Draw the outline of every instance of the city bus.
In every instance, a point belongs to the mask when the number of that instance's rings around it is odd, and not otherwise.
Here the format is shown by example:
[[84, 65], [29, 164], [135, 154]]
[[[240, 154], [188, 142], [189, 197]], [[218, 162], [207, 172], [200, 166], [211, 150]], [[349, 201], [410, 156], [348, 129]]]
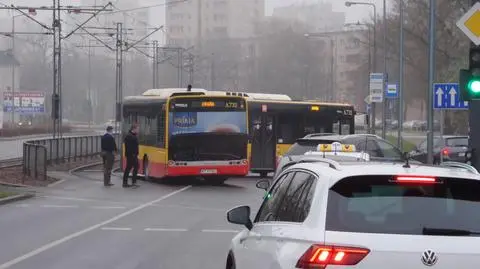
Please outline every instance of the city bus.
[[278, 158], [284, 154], [297, 139], [309, 134], [318, 133], [354, 134], [355, 130], [355, 123], [354, 119], [355, 113], [353, 105], [348, 104], [313, 101], [296, 101], [287, 95], [279, 94], [248, 93], [236, 92], [210, 91], [205, 94], [232, 96], [241, 96], [245, 98], [248, 104], [249, 140], [249, 157], [250, 171], [254, 173], [258, 173], [263, 177], [269, 173], [275, 171]]
[[249, 172], [248, 155], [248, 119], [247, 104], [245, 98], [240, 96], [224, 96], [206, 95], [205, 89], [193, 89], [189, 92], [185, 89], [151, 89], [138, 96], [125, 97], [123, 104], [122, 132], [124, 136], [133, 124], [138, 124], [140, 128], [139, 135], [139, 173], [147, 178], [156, 178], [194, 176], [202, 177], [213, 184], [220, 184], [230, 177], [246, 176]]

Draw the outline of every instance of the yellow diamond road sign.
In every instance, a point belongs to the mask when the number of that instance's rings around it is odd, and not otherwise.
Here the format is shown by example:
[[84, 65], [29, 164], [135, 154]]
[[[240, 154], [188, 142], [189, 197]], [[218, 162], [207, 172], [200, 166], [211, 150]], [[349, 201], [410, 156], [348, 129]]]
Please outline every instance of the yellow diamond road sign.
[[477, 2], [467, 13], [463, 15], [457, 23], [457, 27], [464, 33], [468, 36], [471, 41], [476, 45], [480, 45], [480, 2]]

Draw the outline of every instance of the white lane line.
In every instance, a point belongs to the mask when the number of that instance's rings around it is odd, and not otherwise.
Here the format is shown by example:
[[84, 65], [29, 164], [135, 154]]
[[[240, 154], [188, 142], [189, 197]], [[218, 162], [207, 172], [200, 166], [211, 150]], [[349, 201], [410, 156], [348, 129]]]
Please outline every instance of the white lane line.
[[95, 209], [124, 209], [127, 207], [119, 206], [93, 206], [90, 208]]
[[[121, 202], [117, 201], [112, 201], [96, 199], [80, 198], [71, 197], [57, 196], [37, 196], [39, 197], [55, 199], [63, 200], [67, 200], [85, 202], [94, 202], [103, 203], [116, 204], [120, 204], [125, 205], [130, 203]], [[136, 205], [142, 205], [140, 204], [135, 204], [131, 203], [129, 204]]]
[[195, 210], [212, 211], [222, 212], [226, 212], [228, 209], [209, 208], [201, 207], [188, 206], [172, 205], [152, 205], [152, 207], [156, 207], [173, 208], [186, 209]]
[[106, 225], [107, 225], [129, 215], [130, 215], [151, 205], [166, 199], [174, 195], [184, 191], [192, 187], [192, 185], [190, 185], [170, 193], [159, 198], [155, 200], [148, 202], [130, 210], [120, 214], [112, 218], [100, 223], [96, 224], [85, 229], [74, 233], [45, 245], [30, 252], [9, 261], [0, 265], [0, 269], [6, 269], [23, 261], [39, 254], [63, 243]]
[[14, 206], [17, 207], [24, 207], [22, 208], [27, 207], [31, 206], [29, 205], [31, 204], [18, 204]]
[[201, 230], [201, 232], [212, 233], [237, 233], [240, 231], [236, 230], [218, 230], [212, 229], [214, 230], [204, 229], [206, 230]]
[[115, 227], [114, 227], [102, 227], [101, 230], [114, 231], [129, 231], [133, 229], [131, 228]]
[[143, 230], [146, 231], [150, 231], [167, 232], [184, 232], [188, 231], [187, 229], [183, 229], [167, 228], [147, 228]]
[[48, 208], [77, 208], [80, 206], [76, 205], [41, 205], [41, 207]]
[[49, 187], [53, 187], [55, 186], [63, 183], [66, 182], [66, 179], [63, 179], [52, 183], [47, 186]]

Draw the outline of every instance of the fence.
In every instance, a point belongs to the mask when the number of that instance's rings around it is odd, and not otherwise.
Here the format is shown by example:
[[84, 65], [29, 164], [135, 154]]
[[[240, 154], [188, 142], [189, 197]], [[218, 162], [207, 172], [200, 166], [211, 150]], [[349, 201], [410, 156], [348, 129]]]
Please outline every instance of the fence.
[[[99, 155], [101, 152], [101, 135], [94, 136], [67, 137], [63, 138], [35, 140], [24, 142], [23, 147], [23, 172], [25, 175], [46, 179], [47, 177], [47, 167], [50, 165], [66, 162], [75, 161], [79, 158], [92, 157]], [[117, 133], [114, 137], [118, 138]]]

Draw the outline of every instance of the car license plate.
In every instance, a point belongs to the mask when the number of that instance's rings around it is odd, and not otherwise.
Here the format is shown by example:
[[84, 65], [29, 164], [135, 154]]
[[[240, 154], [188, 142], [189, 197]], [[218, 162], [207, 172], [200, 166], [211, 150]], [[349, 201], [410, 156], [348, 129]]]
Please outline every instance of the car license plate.
[[464, 154], [466, 153], [462, 152], [458, 154], [459, 157], [463, 157], [466, 155]]
[[217, 174], [217, 169], [203, 169], [199, 172], [202, 174]]

